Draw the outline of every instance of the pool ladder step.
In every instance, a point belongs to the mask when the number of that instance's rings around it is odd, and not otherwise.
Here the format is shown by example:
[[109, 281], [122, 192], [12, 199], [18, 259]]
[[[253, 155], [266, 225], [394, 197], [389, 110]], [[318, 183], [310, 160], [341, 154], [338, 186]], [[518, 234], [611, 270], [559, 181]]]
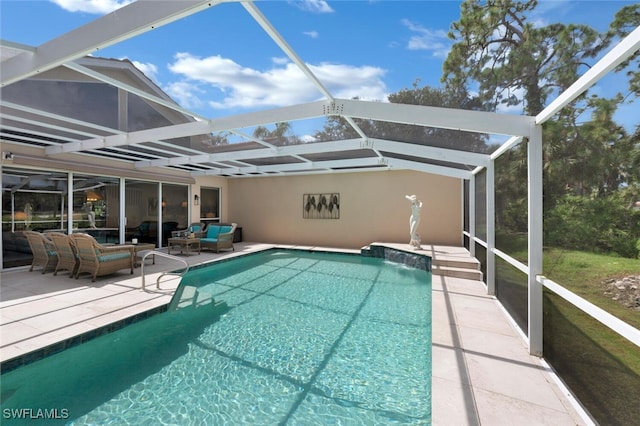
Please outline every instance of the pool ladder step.
[[159, 288], [161, 278], [167, 275], [175, 275], [181, 277], [188, 272], [190, 266], [187, 261], [183, 259], [158, 250], [151, 250], [146, 252], [142, 258], [141, 263], [142, 290], [145, 290], [145, 278], [146, 278], [144, 270], [145, 261], [148, 256], [156, 256], [156, 255], [178, 261], [184, 264], [185, 268], [177, 270], [173, 269], [169, 271], [162, 272], [158, 277], [156, 281], [156, 288]]

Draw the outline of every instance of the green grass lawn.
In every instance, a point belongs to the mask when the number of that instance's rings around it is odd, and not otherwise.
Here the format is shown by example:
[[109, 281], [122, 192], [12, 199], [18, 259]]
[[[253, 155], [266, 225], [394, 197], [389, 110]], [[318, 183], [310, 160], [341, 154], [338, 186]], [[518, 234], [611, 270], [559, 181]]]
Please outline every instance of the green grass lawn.
[[608, 278], [620, 278], [631, 275], [640, 275], [640, 260], [603, 255], [599, 254], [550, 248], [544, 251], [544, 261], [543, 272], [545, 276], [640, 330], [640, 311], [628, 308], [604, 294], [604, 287], [602, 283]]
[[[640, 330], [640, 311], [629, 308], [605, 295], [603, 282], [608, 279], [640, 274], [640, 260], [595, 253], [554, 248], [545, 248], [543, 254], [543, 275], [634, 327]], [[596, 342], [604, 348], [617, 352], [627, 365], [640, 375], [640, 358], [637, 346], [618, 335], [587, 315], [578, 311], [575, 307], [566, 307], [561, 310], [578, 327], [586, 332]], [[498, 248], [523, 263], [527, 263], [526, 235], [500, 235], [496, 240]]]
[[[630, 424], [640, 418], [640, 407], [637, 403], [637, 391], [640, 387], [640, 351], [636, 345], [545, 288], [544, 309], [544, 356], [594, 417], [603, 424]], [[605, 295], [603, 282], [608, 279], [640, 274], [640, 260], [624, 258], [602, 254], [545, 247], [543, 254], [543, 275], [636, 328], [640, 330], [640, 311], [629, 308]], [[497, 269], [503, 281], [500, 292], [508, 294], [504, 297], [518, 312], [527, 312], [526, 279], [522, 273], [503, 262], [497, 262]], [[527, 263], [526, 235], [501, 235], [496, 240], [496, 247], [522, 262]]]
[[[602, 283], [609, 278], [621, 278], [627, 276], [640, 274], [640, 259], [632, 259], [595, 253], [554, 248], [545, 248], [543, 254], [543, 275], [628, 323], [636, 328], [640, 329], [640, 311], [630, 309], [604, 295], [604, 288]], [[497, 235], [496, 240], [496, 247], [523, 263], [527, 264], [527, 235]]]

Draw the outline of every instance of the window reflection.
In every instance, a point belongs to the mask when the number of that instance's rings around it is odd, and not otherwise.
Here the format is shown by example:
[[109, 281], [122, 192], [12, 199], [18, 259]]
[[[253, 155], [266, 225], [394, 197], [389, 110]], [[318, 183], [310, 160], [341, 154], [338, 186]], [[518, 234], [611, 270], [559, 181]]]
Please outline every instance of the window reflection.
[[[125, 184], [125, 208], [127, 223], [125, 239], [130, 242], [134, 238], [141, 242], [165, 246], [172, 231], [185, 228], [189, 225], [188, 220], [188, 185], [162, 184], [162, 197], [158, 197], [159, 184], [154, 182], [127, 180]], [[162, 227], [158, 228], [158, 223], [162, 223]]]
[[[133, 237], [142, 242], [165, 245], [173, 230], [186, 228], [189, 224], [189, 185], [165, 184], [145, 181], [129, 180], [125, 182], [125, 235], [120, 237], [120, 178], [74, 174], [70, 186], [68, 173], [13, 167], [2, 167], [2, 268], [30, 265], [33, 259], [30, 247], [23, 232], [29, 230], [44, 232], [55, 230], [66, 233], [81, 232], [90, 234], [100, 243], [118, 244], [122, 240], [130, 243]], [[157, 223], [162, 223], [160, 230]]]
[[200, 196], [201, 210], [201, 222], [220, 222], [219, 208], [220, 188], [210, 188], [202, 187]]
[[158, 200], [158, 183], [152, 182], [132, 180], [125, 180], [125, 198], [126, 232], [125, 238], [127, 242], [135, 238], [142, 243], [152, 243], [157, 245], [158, 235], [158, 231], [157, 226], [159, 213], [158, 208], [160, 204]]
[[166, 243], [167, 238], [170, 237], [171, 231], [179, 229], [185, 229], [191, 224], [188, 220], [188, 187], [184, 185], [166, 184], [162, 184], [163, 200], [163, 221], [166, 232], [163, 232], [163, 239]]
[[119, 239], [119, 220], [118, 216], [119, 206], [119, 182], [118, 178], [100, 177], [85, 175], [74, 175], [73, 182], [73, 213], [72, 220], [73, 232], [81, 232], [91, 234], [99, 243], [117, 243]]
[[2, 235], [3, 267], [10, 267], [28, 265], [32, 262], [32, 253], [23, 231], [28, 230], [43, 231], [51, 229], [64, 229], [67, 217], [67, 174], [40, 170], [30, 170], [7, 167], [2, 168]]

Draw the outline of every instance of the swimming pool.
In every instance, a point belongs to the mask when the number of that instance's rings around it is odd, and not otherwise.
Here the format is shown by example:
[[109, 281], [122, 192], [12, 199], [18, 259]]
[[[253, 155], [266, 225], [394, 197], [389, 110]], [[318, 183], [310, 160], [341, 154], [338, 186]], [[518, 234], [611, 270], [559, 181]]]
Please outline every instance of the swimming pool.
[[371, 257], [291, 251], [269, 251], [190, 271], [183, 279], [168, 311], [2, 375], [3, 421], [7, 422], [7, 410], [31, 409], [30, 416], [43, 409], [57, 415], [59, 424], [267, 424], [365, 424], [396, 423], [430, 424], [431, 414], [431, 275], [427, 272]]

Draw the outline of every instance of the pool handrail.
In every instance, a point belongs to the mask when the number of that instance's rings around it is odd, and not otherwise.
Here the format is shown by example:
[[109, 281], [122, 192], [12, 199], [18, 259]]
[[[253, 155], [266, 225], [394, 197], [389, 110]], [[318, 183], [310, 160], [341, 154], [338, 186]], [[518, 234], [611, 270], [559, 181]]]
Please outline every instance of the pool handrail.
[[177, 272], [169, 271], [161, 273], [158, 277], [156, 281], [156, 288], [159, 289], [160, 279], [165, 275], [177, 275], [181, 277], [188, 272], [190, 266], [187, 261], [183, 259], [158, 250], [150, 250], [144, 254], [141, 260], [141, 268], [142, 286], [142, 290], [145, 291], [145, 278], [144, 267], [146, 258], [151, 255], [157, 255], [171, 259], [180, 261], [185, 264], [185, 269], [181, 272]]

